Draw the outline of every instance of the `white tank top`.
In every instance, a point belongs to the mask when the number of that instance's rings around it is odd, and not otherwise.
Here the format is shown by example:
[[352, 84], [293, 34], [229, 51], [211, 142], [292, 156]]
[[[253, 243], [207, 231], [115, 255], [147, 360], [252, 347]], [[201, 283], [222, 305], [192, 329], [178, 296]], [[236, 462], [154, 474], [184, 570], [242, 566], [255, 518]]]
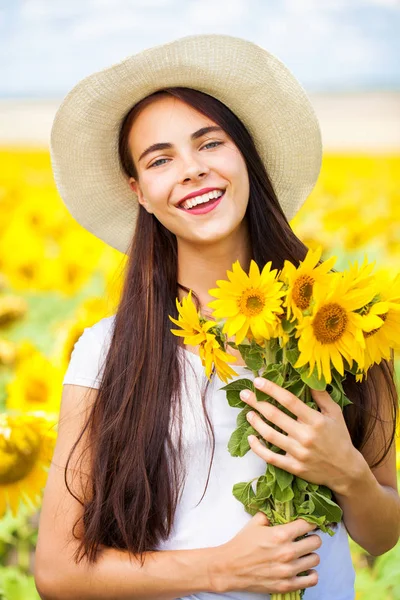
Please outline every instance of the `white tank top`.
[[[216, 376], [209, 385], [207, 396], [207, 409], [215, 431], [215, 452], [207, 489], [202, 501], [198, 504], [204, 492], [211, 455], [210, 434], [207, 430], [202, 405], [200, 391], [206, 380], [200, 357], [183, 349], [179, 349], [181, 363], [186, 372], [187, 388], [182, 381], [182, 437], [186, 475], [185, 485], [178, 505], [171, 536], [159, 545], [158, 550], [191, 549], [216, 546], [227, 542], [238, 533], [252, 517], [245, 511], [243, 506], [232, 494], [233, 484], [246, 481], [265, 473], [265, 462], [251, 450], [243, 457], [232, 457], [227, 448], [230, 435], [236, 427], [236, 418], [240, 410], [229, 406], [225, 391], [220, 389], [225, 384]], [[303, 600], [354, 600], [355, 594], [354, 587], [355, 577], [345, 525], [342, 521], [333, 537], [321, 532], [316, 532], [322, 539], [322, 546], [316, 550], [320, 557], [320, 564], [315, 567], [319, 578], [317, 585], [306, 590]], [[103, 362], [109, 346], [114, 320], [113, 316], [101, 319], [94, 326], [86, 328], [75, 344], [63, 383], [99, 388], [103, 369]], [[223, 594], [201, 593], [184, 597], [178, 600], [270, 600], [270, 595], [237, 591]], [[238, 376], [253, 379], [254, 375], [243, 366], [235, 366]], [[171, 432], [174, 438], [177, 432], [177, 424], [171, 420]]]

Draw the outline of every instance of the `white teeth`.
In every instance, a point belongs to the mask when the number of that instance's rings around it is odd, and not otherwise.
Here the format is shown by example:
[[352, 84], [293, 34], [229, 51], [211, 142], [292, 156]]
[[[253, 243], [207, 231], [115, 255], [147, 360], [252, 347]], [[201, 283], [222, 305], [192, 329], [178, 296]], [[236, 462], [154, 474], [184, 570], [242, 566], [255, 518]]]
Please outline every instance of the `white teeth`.
[[222, 196], [224, 192], [221, 190], [214, 190], [202, 195], [191, 198], [182, 203], [181, 206], [185, 209], [189, 209], [199, 204], [208, 202], [210, 199], [214, 199]]

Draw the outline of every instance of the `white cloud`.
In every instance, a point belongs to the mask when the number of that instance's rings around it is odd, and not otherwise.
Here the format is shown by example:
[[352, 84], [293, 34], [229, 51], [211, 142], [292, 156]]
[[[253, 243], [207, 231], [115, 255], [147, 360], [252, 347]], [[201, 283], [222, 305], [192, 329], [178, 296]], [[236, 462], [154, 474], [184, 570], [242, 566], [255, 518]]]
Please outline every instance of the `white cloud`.
[[215, 29], [222, 26], [225, 27], [229, 24], [235, 23], [245, 16], [249, 9], [250, 0], [192, 0], [186, 3], [187, 13], [184, 15], [190, 24], [195, 24], [199, 26], [205, 25]]
[[77, 0], [69, 0], [66, 2], [63, 0], [54, 0], [50, 2], [47, 0], [23, 0], [20, 4], [19, 15], [22, 20], [33, 21], [38, 21], [42, 22], [47, 20], [51, 20], [55, 18], [76, 17], [82, 14], [85, 9], [84, 2]]
[[381, 7], [398, 8], [400, 9], [400, 0], [366, 0], [367, 3]]
[[71, 37], [76, 41], [79, 40], [85, 41], [103, 38], [114, 34], [123, 36], [130, 33], [135, 34], [146, 31], [153, 33], [165, 27], [165, 21], [161, 21], [157, 19], [152, 20], [147, 16], [132, 10], [126, 8], [122, 11], [101, 13], [87, 15], [74, 24], [70, 32]]
[[123, 9], [128, 9], [126, 8], [137, 10], [145, 8], [146, 9], [159, 8], [171, 6], [171, 7], [176, 4], [176, 0], [88, 0], [88, 8], [91, 9], [100, 10], [104, 8], [110, 8], [114, 10]]

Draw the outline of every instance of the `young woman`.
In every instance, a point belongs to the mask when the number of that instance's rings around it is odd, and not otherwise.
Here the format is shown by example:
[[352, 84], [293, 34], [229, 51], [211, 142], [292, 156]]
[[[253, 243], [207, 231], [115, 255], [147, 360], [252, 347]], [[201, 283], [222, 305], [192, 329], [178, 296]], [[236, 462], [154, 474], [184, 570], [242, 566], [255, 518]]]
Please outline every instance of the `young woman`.
[[[375, 365], [362, 385], [349, 376], [344, 385], [353, 402], [342, 412], [326, 392], [314, 393], [321, 417], [314, 423], [310, 409], [301, 403], [302, 419], [288, 420], [278, 408], [267, 418], [287, 429], [293, 455], [288, 470], [331, 488], [345, 517], [333, 538], [301, 520], [272, 528], [262, 511], [251, 517], [232, 495], [233, 484], [265, 473], [265, 447], [259, 442], [242, 458], [232, 458], [226, 447], [239, 410], [229, 407], [216, 374], [209, 383], [194, 347], [184, 347], [172, 333], [168, 315], [177, 315], [175, 300], [194, 290], [200, 312], [210, 315], [208, 292], [237, 259], [246, 271], [253, 258], [261, 268], [270, 259], [274, 268], [281, 268], [286, 258], [298, 264], [308, 251], [287, 224], [315, 185], [321, 162], [321, 143], [317, 119], [300, 84], [280, 61], [253, 43], [227, 36], [191, 36], [142, 52], [80, 82], [65, 99], [57, 114], [52, 131], [51, 150], [55, 178], [63, 200], [73, 216], [92, 233], [129, 256], [118, 312], [85, 329], [74, 348], [64, 382], [57, 444], [45, 491], [36, 556], [36, 584], [42, 598], [113, 599], [205, 599], [266, 600], [270, 594], [306, 589], [305, 600], [353, 600], [354, 578], [347, 533], [374, 556], [384, 553], [397, 543], [400, 524], [400, 502], [396, 485], [394, 440], [397, 400], [391, 361]], [[266, 440], [272, 432], [257, 415], [252, 424]], [[254, 395], [247, 401], [266, 417], [266, 404], [254, 402]], [[251, 377], [236, 352], [239, 376]], [[283, 400], [284, 389], [274, 385], [268, 392]]]

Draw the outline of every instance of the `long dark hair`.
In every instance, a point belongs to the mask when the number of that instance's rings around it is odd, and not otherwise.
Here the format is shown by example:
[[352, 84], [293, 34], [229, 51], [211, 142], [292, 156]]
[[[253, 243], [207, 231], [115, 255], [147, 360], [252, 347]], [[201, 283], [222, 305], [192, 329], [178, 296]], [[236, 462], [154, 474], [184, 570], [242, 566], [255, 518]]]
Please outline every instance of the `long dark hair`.
[[[171, 437], [169, 423], [181, 415], [181, 379], [184, 373], [177, 348], [181, 341], [170, 333], [171, 324], [168, 314], [178, 317], [175, 302], [179, 288], [190, 291], [177, 282], [177, 238], [140, 205], [135, 233], [131, 244], [121, 299], [117, 309], [111, 341], [104, 367], [103, 379], [83, 430], [71, 451], [68, 461], [86, 431], [91, 456], [91, 491], [79, 497], [71, 490], [65, 474], [65, 481], [70, 493], [83, 505], [83, 533], [81, 537], [74, 535], [80, 520], [75, 523], [73, 534], [80, 542], [73, 558], [79, 563], [86, 555], [89, 562], [95, 562], [100, 545], [127, 550], [144, 562], [145, 552], [157, 550], [158, 544], [170, 535], [177, 505], [184, 482], [181, 436], [176, 444]], [[305, 258], [308, 249], [294, 234], [281, 208], [268, 175], [249, 133], [240, 120], [220, 101], [199, 91], [185, 88], [167, 88], [143, 100], [127, 113], [120, 126], [119, 153], [122, 168], [127, 177], [138, 177], [128, 146], [128, 135], [134, 119], [144, 107], [163, 93], [182, 100], [223, 128], [241, 152], [247, 165], [250, 185], [250, 195], [246, 214], [252, 257], [260, 268], [271, 259], [274, 268], [281, 269], [286, 258], [296, 264]], [[359, 450], [364, 447], [379, 420], [379, 404], [385, 402], [393, 417], [390, 435], [386, 432], [384, 445], [377, 453], [373, 467], [378, 466], [385, 458], [394, 439], [398, 411], [393, 362], [385, 360], [371, 368], [367, 379], [357, 385], [353, 376], [347, 375], [344, 387], [353, 404], [345, 407], [344, 415], [354, 446]], [[215, 445], [214, 431], [205, 404], [208, 382], [206, 378], [202, 393], [203, 409], [212, 440], [211, 468]]]

